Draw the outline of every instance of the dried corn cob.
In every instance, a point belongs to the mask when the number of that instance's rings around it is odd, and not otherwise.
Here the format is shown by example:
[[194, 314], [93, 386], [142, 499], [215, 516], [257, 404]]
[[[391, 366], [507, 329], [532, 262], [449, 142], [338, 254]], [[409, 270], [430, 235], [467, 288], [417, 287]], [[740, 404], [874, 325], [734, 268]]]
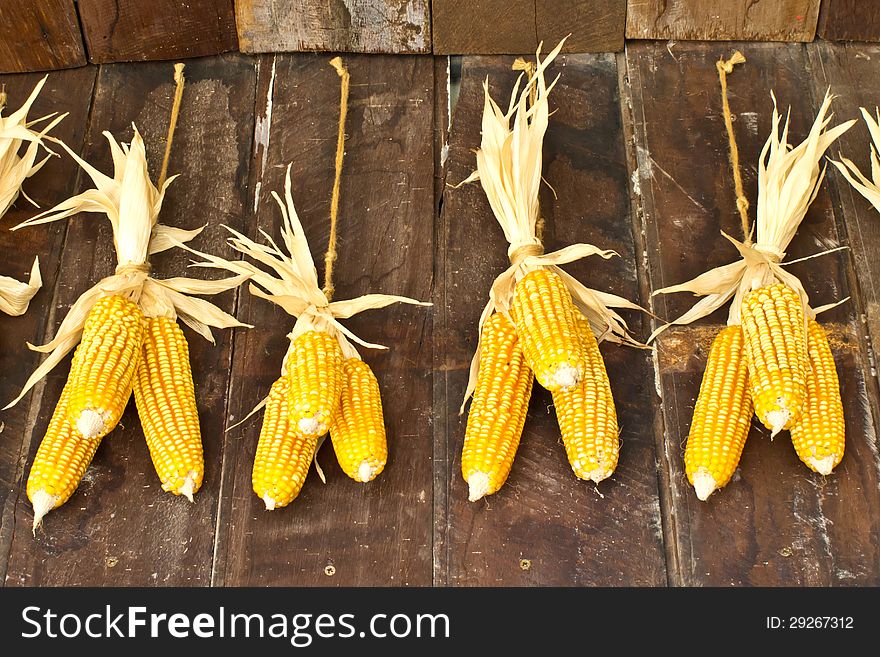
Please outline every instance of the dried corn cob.
[[343, 372], [342, 368], [343, 356], [338, 340], [327, 333], [320, 331], [307, 331], [293, 340], [291, 352], [286, 363], [286, 371], [290, 382], [288, 406], [291, 424], [303, 435], [319, 437], [328, 431], [334, 415], [338, 409], [342, 390]]
[[190, 501], [201, 486], [204, 472], [203, 454], [198, 415], [187, 341], [175, 319], [168, 317], [155, 317], [147, 319], [147, 329], [143, 347], [143, 353], [134, 382], [134, 394], [140, 420], [153, 463], [164, 490], [187, 497]]
[[542, 268], [528, 273], [516, 284], [511, 311], [526, 360], [541, 385], [552, 391], [575, 387], [583, 376], [586, 366], [584, 348], [579, 335], [574, 306], [570, 293], [559, 275], [552, 271]]
[[63, 390], [31, 467], [27, 483], [27, 494], [34, 510], [33, 530], [37, 529], [43, 518], [49, 511], [62, 505], [69, 499], [79, 484], [101, 441], [101, 437], [85, 438], [79, 437], [68, 419], [67, 409], [70, 397], [71, 385], [69, 382]]
[[102, 437], [111, 431], [119, 422], [132, 392], [133, 380], [141, 357], [145, 331], [145, 322], [143, 313], [136, 303], [122, 296], [114, 295], [100, 298], [89, 311], [83, 330], [81, 343], [76, 351], [69, 376], [71, 388], [68, 410], [68, 418], [79, 434], [86, 438]]
[[272, 386], [265, 406], [263, 422], [252, 471], [253, 490], [263, 501], [267, 510], [282, 508], [294, 500], [300, 492], [313, 459], [317, 445], [317, 435], [306, 436], [297, 432], [288, 415], [289, 379], [283, 375]]
[[343, 382], [340, 406], [332, 421], [330, 432], [333, 448], [341, 468], [350, 478], [360, 482], [369, 482], [382, 472], [387, 462], [387, 447], [379, 384], [369, 365], [358, 358], [348, 358], [343, 365]]
[[803, 308], [798, 293], [780, 282], [753, 290], [744, 297], [741, 311], [746, 360], [748, 365], [751, 394], [757, 416], [774, 436], [781, 430], [790, 428], [799, 417], [806, 393], [806, 377], [808, 366]]
[[845, 447], [845, 425], [840, 387], [833, 357], [825, 330], [818, 322], [809, 319], [808, 332], [808, 353], [810, 364], [806, 379], [806, 398], [800, 419], [791, 426], [791, 438], [799, 458], [812, 470], [824, 475], [829, 475], [842, 459]]
[[704, 501], [715, 491], [727, 485], [739, 463], [750, 425], [753, 409], [748, 384], [748, 371], [744, 355], [743, 332], [738, 324], [721, 330], [713, 342], [708, 358], [697, 401], [685, 452], [685, 467], [687, 476], [699, 499]]
[[502, 313], [495, 313], [484, 324], [481, 335], [481, 356], [476, 387], [468, 418], [462, 455], [462, 474], [469, 487], [469, 500], [474, 501], [498, 491], [507, 479], [519, 444], [525, 421], [534, 377], [525, 360], [514, 326]]
[[578, 333], [586, 355], [587, 364], [583, 378], [578, 385], [567, 389], [553, 391], [553, 401], [569, 463], [578, 478], [598, 483], [613, 474], [618, 461], [619, 445], [617, 416], [609, 380], [597, 340], [586, 318], [576, 310]]

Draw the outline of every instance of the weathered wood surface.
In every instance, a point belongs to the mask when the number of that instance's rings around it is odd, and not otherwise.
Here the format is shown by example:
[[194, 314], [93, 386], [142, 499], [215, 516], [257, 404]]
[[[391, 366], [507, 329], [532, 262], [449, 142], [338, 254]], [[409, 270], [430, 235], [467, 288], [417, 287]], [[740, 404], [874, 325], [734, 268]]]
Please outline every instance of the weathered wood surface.
[[[0, 401], [4, 406], [16, 396], [40, 358], [26, 347], [27, 341], [37, 345], [45, 340], [48, 318], [53, 312], [53, 293], [66, 226], [56, 225], [12, 233], [9, 229], [38, 212], [22, 196], [0, 221], [0, 251], [3, 255], [2, 274], [24, 280], [36, 255], [40, 256], [40, 265], [44, 286], [31, 301], [28, 312], [24, 316], [13, 317], [0, 313]], [[0, 413], [0, 510], [0, 583], [5, 580], [7, 557], [14, 530], [14, 511], [27, 455], [27, 439], [33, 419], [30, 414], [30, 402], [39, 400], [43, 391], [39, 388], [15, 407]], [[55, 111], [69, 112], [69, 116], [52, 132], [77, 152], [81, 150], [87, 127], [96, 70], [89, 68], [52, 73], [32, 109], [31, 117], [36, 118]], [[44, 208], [76, 191], [78, 169], [69, 157], [51, 160], [25, 184], [25, 192]], [[25, 99], [42, 76], [34, 74], [0, 76], [0, 84], [6, 86], [10, 108], [15, 111]], [[81, 94], [69, 94], [71, 88], [82, 89]]]
[[[666, 583], [653, 437], [654, 388], [650, 352], [607, 345], [603, 347], [619, 415], [622, 449], [617, 473], [598, 486], [576, 479], [567, 463], [549, 393], [535, 384], [523, 438], [508, 482], [497, 494], [470, 504], [459, 466], [466, 418], [458, 413], [475, 344], [478, 319], [494, 277], [507, 266], [505, 241], [479, 184], [446, 190], [438, 236], [435, 337], [438, 358], [435, 367], [440, 394], [436, 399], [435, 468], [446, 468], [444, 526], [439, 528], [436, 583], [454, 585], [657, 585]], [[623, 257], [609, 261], [591, 258], [566, 267], [571, 273], [592, 286], [640, 300], [618, 91], [618, 71], [614, 55], [564, 55], [549, 74], [563, 73], [550, 101], [554, 113], [544, 145], [544, 176], [559, 198], [545, 186], [541, 196], [547, 251], [580, 241], [615, 249]], [[464, 60], [461, 94], [455, 110], [450, 145], [447, 182], [463, 180], [475, 165], [473, 151], [479, 144], [483, 96], [482, 83], [488, 75], [493, 95], [504, 104], [517, 74], [510, 70], [511, 57], [469, 57]], [[634, 330], [641, 335], [646, 327], [637, 315], [631, 317]]]
[[235, 6], [241, 52], [332, 51], [387, 53], [426, 53], [431, 51], [430, 0], [235, 0]]
[[820, 0], [628, 0], [627, 13], [626, 38], [636, 39], [729, 40], [784, 41], [812, 41], [815, 36]]
[[233, 4], [233, 0], [190, 0], [183, 2], [172, 0], [78, 0], [79, 12], [91, 62], [98, 63], [186, 58], [217, 54], [238, 49]]
[[[7, 585], [209, 585], [220, 484], [226, 397], [232, 350], [232, 332], [215, 330], [216, 347], [185, 328], [190, 348], [205, 450], [206, 482], [193, 503], [162, 491], [149, 457], [133, 401], [118, 427], [103, 442], [82, 484], [68, 503], [48, 515], [35, 537], [31, 537], [31, 508], [20, 483]], [[161, 214], [164, 223], [189, 228], [211, 224], [192, 245], [230, 257], [221, 223], [244, 229], [249, 216], [241, 181], [247, 174], [252, 137], [255, 75], [253, 61], [237, 55], [195, 61], [186, 66], [187, 84], [169, 170], [184, 174], [171, 185]], [[156, 176], [164, 149], [165, 132], [174, 89], [171, 64], [107, 65], [99, 72], [85, 157], [102, 171], [112, 171], [107, 143], [100, 131], [109, 130], [120, 139], [130, 139], [133, 120], [145, 136], [151, 169]], [[57, 311], [46, 333], [53, 335], [63, 314], [78, 296], [100, 278], [112, 273], [115, 263], [109, 221], [93, 215], [71, 218], [69, 224], [54, 303]], [[36, 420], [29, 437], [28, 469], [67, 375], [69, 359], [49, 375], [42, 398], [34, 398], [30, 411]], [[152, 264], [156, 277], [181, 276], [191, 257], [176, 249], [154, 256]], [[214, 298], [226, 311], [234, 311], [234, 292]], [[206, 272], [189, 270], [188, 276], [213, 276]]]
[[[710, 342], [727, 315], [721, 311], [691, 327], [672, 330], [659, 340], [659, 367], [665, 425], [665, 461], [671, 471], [667, 515], [672, 521], [666, 541], [674, 541], [670, 561], [671, 583], [682, 585], [876, 585], [880, 579], [880, 502], [875, 429], [863, 370], [857, 302], [851, 302], [821, 316], [830, 329], [846, 407], [848, 453], [833, 475], [825, 478], [810, 472], [798, 461], [786, 433], [771, 443], [767, 432], [753, 425], [740, 467], [731, 483], [707, 503], [698, 502], [684, 475], [682, 453]], [[720, 100], [715, 61], [734, 47], [679, 43], [671, 54], [665, 44], [633, 44], [628, 53], [641, 205], [652, 288], [679, 283], [711, 267], [734, 260], [738, 256], [717, 231], [740, 235], [729, 167], [726, 135], [720, 113]], [[768, 94], [772, 88], [784, 109], [792, 103], [792, 142], [804, 138], [822, 96], [813, 93], [805, 47], [762, 44], [735, 44], [749, 60], [728, 78], [746, 189], [754, 207], [757, 156], [769, 130], [772, 104]], [[836, 254], [790, 267], [803, 281], [812, 301], [818, 305], [849, 296], [849, 256]], [[792, 260], [841, 243], [828, 185], [823, 186], [788, 253]], [[689, 294], [655, 297], [655, 312], [669, 318], [677, 317], [695, 300]]]
[[553, 0], [542, 2], [530, 0], [492, 0], [476, 2], [469, 0], [432, 0], [433, 49], [435, 54], [504, 54], [533, 52], [542, 40], [547, 50], [564, 37], [570, 35], [565, 47], [566, 52], [592, 52], [617, 51], [623, 49], [626, 8], [626, 0]]
[[74, 0], [30, 0], [26, 2], [0, 2], [0, 73], [61, 69], [80, 66], [86, 63], [81, 33]]
[[[289, 507], [269, 513], [251, 489], [251, 469], [262, 417], [258, 415], [226, 434], [215, 585], [427, 585], [431, 583], [432, 530], [431, 309], [400, 305], [382, 311], [371, 311], [345, 322], [358, 336], [390, 346], [390, 351], [361, 350], [381, 384], [390, 454], [386, 470], [370, 484], [355, 483], [339, 469], [328, 440], [317, 458], [328, 478], [325, 486], [312, 471], [298, 497]], [[346, 156], [342, 181], [335, 299], [344, 299], [370, 292], [396, 293], [430, 301], [432, 285], [434, 63], [430, 57], [354, 56], [346, 58], [352, 78], [347, 128]], [[279, 55], [263, 59], [260, 74], [254, 185], [257, 227], [277, 237], [280, 214], [269, 192], [282, 190], [286, 165], [292, 163], [293, 196], [321, 274], [328, 233], [328, 218], [338, 120], [339, 80], [326, 55]], [[229, 423], [240, 420], [263, 398], [278, 375], [294, 320], [269, 302], [242, 292], [239, 318], [258, 327], [237, 337], [229, 401]]]
[[822, 0], [822, 4], [818, 24], [818, 35], [824, 39], [836, 41], [880, 41], [880, 3], [862, 0]]

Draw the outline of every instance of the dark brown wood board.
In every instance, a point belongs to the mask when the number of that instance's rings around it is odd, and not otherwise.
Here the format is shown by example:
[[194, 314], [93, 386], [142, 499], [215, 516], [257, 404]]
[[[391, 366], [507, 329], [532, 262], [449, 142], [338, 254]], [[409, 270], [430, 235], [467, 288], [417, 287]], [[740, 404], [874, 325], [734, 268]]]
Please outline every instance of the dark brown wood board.
[[[390, 351], [361, 350], [380, 382], [389, 447], [389, 464], [377, 479], [367, 484], [353, 482], [340, 471], [328, 440], [317, 458], [327, 476], [326, 485], [311, 471], [299, 496], [287, 507], [269, 513], [252, 490], [251, 473], [262, 413], [227, 433], [214, 585], [430, 585], [432, 572], [432, 368], [431, 309], [398, 304], [382, 311], [370, 311], [344, 323], [361, 338], [390, 346]], [[357, 56], [345, 57], [351, 76], [345, 164], [342, 175], [335, 299], [345, 299], [372, 292], [395, 293], [430, 301], [432, 282], [434, 171], [433, 149], [434, 63], [431, 57]], [[291, 162], [293, 197], [321, 273], [329, 229], [328, 222], [339, 108], [339, 80], [326, 55], [299, 54], [268, 57], [261, 63], [254, 184], [257, 227], [277, 237], [281, 213], [269, 192], [283, 190], [286, 165]], [[257, 327], [236, 337], [228, 422], [238, 422], [264, 397], [280, 371], [294, 319], [271, 303], [242, 292], [240, 318]]]
[[630, 39], [719, 40], [789, 41], [812, 41], [815, 36], [820, 0], [627, 0], [627, 14], [626, 37]]
[[[709, 345], [726, 318], [726, 309], [690, 327], [671, 330], [658, 341], [660, 379], [665, 430], [665, 457], [672, 489], [666, 497], [666, 516], [672, 519], [671, 583], [683, 585], [876, 585], [880, 579], [880, 501], [875, 493], [880, 482], [874, 422], [862, 364], [857, 300], [820, 316], [830, 331], [845, 402], [848, 452], [834, 474], [825, 478], [810, 472], [797, 458], [786, 433], [771, 442], [767, 431], [753, 427], [735, 479], [706, 503], [698, 502], [683, 472], [683, 451]], [[653, 289], [682, 282], [712, 267], [733, 261], [738, 255], [719, 234], [720, 228], [735, 236], [740, 232], [728, 159], [727, 139], [720, 111], [720, 97], [715, 61], [738, 47], [749, 61], [728, 79], [747, 195], [755, 206], [757, 157], [770, 129], [772, 88], [784, 110], [791, 103], [791, 142], [802, 139], [811, 124], [822, 96], [815, 94], [803, 45], [740, 44], [678, 44], [671, 54], [664, 43], [636, 43], [627, 52], [640, 204], [647, 242], [648, 271]], [[849, 257], [844, 252], [792, 266], [817, 306], [849, 296]], [[823, 186], [787, 254], [792, 260], [841, 243], [829, 187]], [[674, 319], [695, 301], [690, 294], [655, 297], [654, 309], [659, 315]]]
[[171, 59], [204, 56], [237, 50], [237, 41], [233, 0], [189, 0], [185, 3], [174, 0], [79, 0], [78, 5], [90, 61], [96, 63]]
[[880, 41], [880, 3], [869, 0], [822, 0], [818, 24], [818, 35], [824, 39], [835, 41]]
[[[460, 468], [466, 416], [458, 415], [477, 335], [477, 324], [493, 278], [507, 266], [506, 244], [479, 183], [458, 188], [446, 187], [438, 236], [435, 336], [437, 351], [435, 373], [440, 394], [436, 398], [435, 469], [445, 468], [445, 507], [436, 512], [446, 522], [439, 530], [436, 583], [456, 585], [663, 585], [666, 581], [653, 432], [655, 392], [650, 352], [604, 344], [603, 348], [621, 427], [622, 452], [616, 474], [598, 486], [577, 479], [567, 463], [549, 393], [535, 384], [522, 441], [507, 483], [497, 494], [470, 504]], [[552, 115], [544, 146], [544, 176], [548, 184], [541, 197], [547, 251], [580, 241], [615, 249], [622, 257], [607, 261], [594, 257], [565, 267], [568, 271], [589, 285], [640, 301], [630, 209], [629, 182], [621, 121], [617, 63], [614, 55], [562, 55], [549, 74], [562, 76], [550, 99]], [[464, 57], [461, 92], [453, 118], [446, 183], [462, 181], [475, 165], [473, 149], [479, 146], [484, 81], [488, 76], [493, 96], [504, 106], [517, 74], [510, 69], [513, 57]], [[635, 333], [645, 338], [642, 318], [629, 314]]]
[[[215, 331], [216, 347], [187, 329], [205, 452], [205, 484], [193, 503], [162, 491], [150, 460], [133, 402], [118, 427], [103, 442], [80, 487], [68, 503], [49, 514], [34, 538], [30, 530], [32, 513], [21, 483], [6, 584], [11, 585], [209, 585], [219, 491], [226, 397], [232, 350], [232, 331]], [[161, 216], [164, 223], [189, 228], [210, 224], [192, 245], [231, 258], [220, 223], [244, 229], [250, 215], [240, 180], [246, 178], [252, 141], [255, 71], [253, 60], [237, 55], [192, 61], [186, 68], [187, 81], [169, 169], [182, 174], [169, 189]], [[174, 90], [171, 64], [104, 65], [98, 77], [85, 157], [102, 171], [111, 171], [109, 150], [101, 131], [108, 130], [120, 139], [131, 139], [133, 120], [146, 139], [151, 170], [156, 177], [164, 149], [168, 117]], [[55, 301], [58, 311], [48, 333], [53, 333], [70, 304], [99, 278], [112, 273], [115, 263], [109, 221], [93, 215], [70, 218]], [[31, 404], [31, 416], [37, 418], [30, 439], [28, 469], [67, 374], [69, 359], [49, 375], [43, 396]], [[175, 249], [151, 259], [155, 276], [214, 276], [206, 271], [185, 270], [190, 255]], [[234, 292], [213, 298], [224, 310], [234, 311]]]
[[[841, 154], [857, 163], [863, 173], [870, 176], [869, 152], [871, 137], [858, 109], [863, 107], [873, 114], [880, 101], [880, 84], [877, 77], [880, 72], [880, 47], [868, 44], [834, 44], [818, 42], [809, 47], [808, 54], [814, 73], [814, 94], [823, 93], [828, 86], [838, 95], [835, 105], [838, 116], [858, 118], [860, 122], [840, 139], [832, 154], [835, 158]], [[880, 244], [880, 218], [876, 209], [850, 185], [836, 169], [831, 168], [828, 177], [839, 209], [838, 216], [844, 220], [844, 226], [853, 258], [870, 340], [875, 354], [880, 343], [880, 271], [876, 257]]]
[[566, 52], [592, 52], [617, 51], [623, 49], [626, 8], [626, 0], [553, 0], [542, 2], [530, 0], [492, 0], [476, 2], [469, 0], [432, 0], [433, 49], [435, 54], [503, 54], [533, 52], [542, 40], [546, 50], [553, 47], [563, 37], [570, 35], [565, 47]]
[[26, 2], [0, 2], [0, 73], [50, 70], [76, 67], [87, 63], [74, 0], [30, 0]]
[[431, 51], [430, 0], [235, 0], [235, 6], [241, 52], [330, 51], [386, 53], [427, 53]]
[[[31, 301], [28, 312], [24, 316], [12, 317], [0, 313], [0, 372], [0, 405], [4, 406], [15, 397], [39, 360], [38, 355], [27, 349], [26, 342], [37, 344], [43, 342], [53, 309], [53, 293], [66, 227], [62, 225], [43, 226], [13, 233], [9, 229], [39, 212], [21, 196], [0, 221], [0, 250], [5, 258], [1, 274], [25, 280], [35, 256], [39, 256], [43, 287]], [[4, 581], [7, 557], [14, 530], [13, 516], [23, 466], [26, 458], [30, 422], [30, 402], [40, 400], [43, 389], [39, 388], [16, 406], [0, 413], [0, 510], [0, 582]], [[69, 112], [68, 117], [54, 129], [52, 134], [63, 140], [76, 152], [81, 151], [87, 127], [96, 72], [93, 67], [51, 73], [29, 115], [33, 119], [54, 112]], [[76, 191], [78, 169], [69, 157], [51, 160], [25, 184], [24, 191], [44, 208]], [[0, 76], [0, 83], [6, 87], [10, 111], [16, 111], [42, 77], [38, 73]], [[78, 93], [70, 94], [70, 89], [77, 89]]]

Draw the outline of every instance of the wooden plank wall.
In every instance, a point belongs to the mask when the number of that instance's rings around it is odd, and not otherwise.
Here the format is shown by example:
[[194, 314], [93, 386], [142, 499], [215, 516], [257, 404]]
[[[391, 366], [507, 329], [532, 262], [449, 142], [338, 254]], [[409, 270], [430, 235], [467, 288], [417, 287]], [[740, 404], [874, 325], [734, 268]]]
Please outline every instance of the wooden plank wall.
[[306, 50], [393, 53], [426, 53], [431, 51], [430, 0], [236, 0], [235, 4], [240, 47], [241, 51], [250, 53]]
[[76, 67], [86, 63], [85, 55], [74, 0], [31, 0], [27, 2], [0, 2], [0, 73], [50, 70]]
[[714, 40], [811, 41], [814, 37], [821, 0], [628, 0], [626, 32], [626, 37], [633, 39]]
[[841, 41], [880, 41], [880, 3], [869, 0], [823, 0], [818, 25], [818, 33], [823, 39]]
[[[476, 341], [478, 319], [494, 277], [507, 266], [506, 243], [479, 184], [446, 190], [438, 235], [435, 342], [441, 348], [435, 366], [437, 380], [435, 445], [438, 494], [436, 580], [437, 585], [660, 585], [666, 583], [653, 432], [655, 397], [650, 352], [604, 344], [603, 348], [619, 413], [623, 449], [615, 476], [598, 486], [576, 479], [567, 463], [549, 393], [535, 384], [523, 438], [508, 482], [498, 493], [476, 503], [468, 502], [460, 462], [466, 417], [458, 414]], [[566, 268], [591, 286], [639, 300], [641, 289], [635, 266], [637, 251], [630, 219], [629, 180], [621, 119], [617, 59], [609, 54], [563, 56], [549, 74], [564, 73], [550, 103], [556, 110], [544, 144], [544, 175], [547, 182], [541, 197], [547, 251], [585, 241], [618, 251], [620, 260], [587, 259]], [[493, 94], [503, 107], [517, 74], [510, 70], [511, 57], [466, 57], [450, 141], [447, 182], [462, 181], [475, 166], [473, 151], [479, 144], [484, 81], [488, 76]], [[633, 330], [644, 337], [647, 324], [632, 316]]]
[[185, 3], [173, 0], [79, 0], [79, 12], [91, 62], [98, 63], [146, 60], [159, 60], [210, 55], [238, 49], [232, 0], [189, 0]]
[[[848, 446], [845, 458], [832, 476], [824, 478], [807, 470], [798, 460], [786, 434], [771, 442], [766, 431], [753, 424], [740, 467], [731, 484], [704, 504], [696, 500], [683, 472], [682, 453], [710, 342], [727, 318], [722, 311], [692, 326], [666, 332], [657, 343], [665, 429], [665, 460], [671, 489], [667, 500], [672, 583], [685, 585], [876, 585], [880, 580], [880, 499], [876, 494], [880, 481], [872, 408], [877, 390], [865, 377], [860, 305], [857, 299], [820, 317], [829, 328], [845, 402]], [[670, 53], [665, 43], [638, 43], [627, 50], [641, 210], [648, 244], [648, 269], [653, 289], [681, 282], [709, 268], [735, 260], [738, 254], [719, 234], [720, 229], [739, 235], [715, 65], [719, 56], [736, 46], [749, 60], [730, 77], [731, 98], [747, 193], [755, 205], [757, 156], [769, 130], [772, 88], [785, 109], [791, 102], [792, 140], [800, 140], [810, 127], [821, 97], [810, 80], [806, 50], [801, 45], [735, 44], [722, 49], [712, 44], [680, 44]], [[788, 252], [792, 260], [844, 242], [828, 184], [823, 186]], [[792, 266], [816, 306], [850, 296], [850, 258], [844, 254]], [[655, 310], [661, 317], [676, 318], [695, 301], [691, 294], [655, 297]], [[837, 111], [835, 119], [850, 115]]]
[[435, 54], [502, 54], [534, 52], [540, 41], [550, 48], [566, 35], [570, 35], [566, 45], [566, 52], [592, 52], [617, 51], [623, 49], [626, 0], [552, 0], [544, 2], [529, 0], [489, 0], [478, 2], [470, 0], [432, 0], [433, 44]]

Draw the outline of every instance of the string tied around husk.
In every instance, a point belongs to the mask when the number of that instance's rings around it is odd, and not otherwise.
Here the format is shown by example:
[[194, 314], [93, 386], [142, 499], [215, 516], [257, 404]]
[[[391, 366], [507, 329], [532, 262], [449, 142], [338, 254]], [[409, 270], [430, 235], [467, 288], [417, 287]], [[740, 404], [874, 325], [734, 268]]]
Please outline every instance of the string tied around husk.
[[[512, 68], [523, 72], [517, 78], [506, 111], [501, 109], [489, 93], [488, 79], [483, 82], [484, 96], [481, 145], [476, 152], [477, 169], [456, 187], [476, 181], [480, 182], [493, 212], [509, 245], [508, 254], [510, 266], [497, 276], [492, 285], [478, 324], [478, 337], [492, 313], [499, 312], [509, 315], [516, 284], [529, 272], [539, 268], [549, 269], [561, 277], [576, 306], [588, 320], [597, 338], [639, 347], [644, 346], [630, 335], [625, 321], [614, 309], [643, 310], [640, 306], [617, 295], [588, 288], [559, 267], [593, 255], [606, 259], [619, 255], [614, 251], [583, 243], [574, 244], [546, 254], [538, 233], [541, 225], [539, 195], [542, 178], [542, 147], [550, 116], [548, 97], [560, 78], [547, 85], [545, 77], [547, 69], [559, 54], [564, 44], [564, 38], [543, 60], [539, 44], [534, 63], [517, 60]], [[461, 410], [475, 390], [482, 348], [479, 336]]]
[[727, 95], [727, 74], [732, 73], [734, 65], [746, 61], [740, 52], [730, 59], [717, 62], [724, 115], [730, 150], [730, 159], [744, 239], [740, 241], [721, 231], [739, 252], [741, 259], [710, 270], [687, 282], [655, 290], [653, 294], [667, 294], [677, 292], [690, 292], [702, 298], [680, 317], [656, 329], [649, 338], [649, 343], [671, 325], [685, 325], [709, 315], [732, 300], [728, 316], [728, 325], [741, 324], [740, 311], [744, 297], [754, 289], [779, 282], [793, 289], [801, 301], [806, 322], [820, 313], [844, 303], [847, 299], [813, 308], [801, 280], [784, 269], [790, 264], [836, 252], [846, 247], [831, 248], [795, 261], [785, 262], [786, 251], [817, 193], [826, 172], [820, 162], [830, 145], [856, 122], [848, 121], [827, 130], [831, 117], [829, 110], [834, 97], [827, 91], [807, 137], [794, 148], [788, 143], [789, 117], [782, 123], [775, 96], [771, 91], [773, 106], [771, 131], [759, 155], [758, 168], [758, 195], [755, 227], [750, 227], [747, 214], [748, 204], [743, 194], [738, 154]]
[[[176, 176], [165, 179], [157, 187], [149, 177], [144, 140], [133, 124], [133, 137], [130, 144], [120, 144], [108, 131], [103, 133], [109, 143], [114, 169], [113, 178], [98, 171], [60, 140], [56, 140], [91, 178], [95, 186], [16, 226], [12, 230], [53, 222], [81, 213], [95, 213], [105, 215], [111, 223], [117, 262], [114, 274], [103, 278], [81, 295], [69, 310], [52, 340], [40, 346], [27, 344], [32, 350], [49, 354], [34, 371], [19, 394], [6, 408], [15, 404], [41, 379], [53, 369], [80, 341], [87, 316], [96, 302], [103, 297], [120, 295], [137, 303], [146, 317], [167, 317], [180, 320], [213, 344], [214, 338], [210, 328], [249, 327], [213, 304], [194, 295], [211, 295], [235, 288], [250, 277], [245, 273], [219, 280], [206, 280], [181, 277], [158, 279], [150, 275], [149, 256], [184, 244], [199, 235], [205, 226], [189, 230], [157, 223], [165, 193]], [[175, 66], [176, 87], [167, 140], [172, 141], [184, 85], [183, 68], [182, 64]], [[167, 170], [167, 160], [171, 150], [167, 149], [162, 169]]]

